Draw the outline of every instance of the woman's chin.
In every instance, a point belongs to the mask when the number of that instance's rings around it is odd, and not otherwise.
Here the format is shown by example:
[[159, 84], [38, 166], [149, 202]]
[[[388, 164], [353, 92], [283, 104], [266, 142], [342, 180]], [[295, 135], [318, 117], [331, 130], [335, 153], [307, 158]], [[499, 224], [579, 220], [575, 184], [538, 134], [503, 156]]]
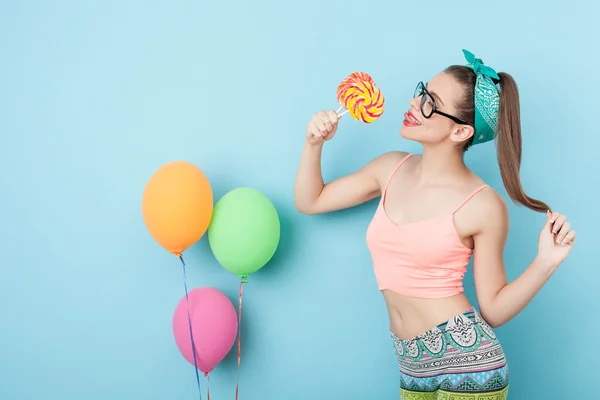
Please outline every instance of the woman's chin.
[[415, 140], [416, 137], [415, 133], [415, 128], [413, 127], [408, 127], [404, 125], [402, 125], [400, 129], [400, 136], [405, 139], [410, 140]]

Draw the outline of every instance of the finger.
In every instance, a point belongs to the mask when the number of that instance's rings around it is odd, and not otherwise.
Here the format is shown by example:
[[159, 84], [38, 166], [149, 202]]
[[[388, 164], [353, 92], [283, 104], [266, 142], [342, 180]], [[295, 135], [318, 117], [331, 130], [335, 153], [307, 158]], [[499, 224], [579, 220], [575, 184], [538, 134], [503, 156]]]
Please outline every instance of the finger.
[[563, 245], [567, 244], [569, 245], [573, 245], [576, 236], [576, 232], [572, 230], [573, 231], [569, 231], [566, 236], [562, 239], [561, 244]]
[[332, 125], [334, 125], [338, 123], [340, 117], [339, 116], [335, 111], [332, 110], [327, 113], [327, 116]]
[[322, 120], [317, 120], [319, 121], [315, 121], [315, 127], [321, 136], [325, 136], [325, 135], [327, 132], [325, 125]]
[[566, 215], [559, 214], [557, 218], [555, 220], [553, 226], [553, 233], [557, 233], [562, 227], [566, 220]]
[[553, 221], [554, 223], [553, 213], [548, 210], [547, 213], [547, 217], [546, 221], [544, 225], [544, 229], [547, 229], [551, 233]]
[[322, 135], [318, 128], [314, 125], [312, 125], [310, 131], [311, 135], [316, 139], [322, 139]]
[[324, 126], [324, 121], [325, 121], [328, 119], [324, 117], [320, 117], [314, 121], [315, 126], [320, 129], [323, 129], [325, 125]]
[[326, 127], [322, 127], [324, 128], [319, 129], [320, 135], [322, 139], [327, 139], [330, 134]]
[[333, 125], [329, 119], [327, 119], [323, 121], [326, 131], [327, 134], [331, 133], [334, 130]]
[[557, 244], [558, 243], [562, 243], [565, 237], [569, 232], [570, 227], [570, 223], [568, 222], [564, 222], [561, 227], [561, 228], [558, 232], [556, 239]]

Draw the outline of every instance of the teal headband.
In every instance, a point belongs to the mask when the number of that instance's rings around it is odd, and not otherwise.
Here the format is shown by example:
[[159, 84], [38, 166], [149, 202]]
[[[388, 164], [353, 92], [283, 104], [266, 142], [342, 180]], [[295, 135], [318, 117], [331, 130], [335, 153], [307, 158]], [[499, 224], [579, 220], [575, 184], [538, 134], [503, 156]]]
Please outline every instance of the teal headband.
[[474, 92], [475, 114], [475, 130], [473, 144], [483, 143], [494, 139], [498, 125], [500, 101], [499, 95], [499, 91], [496, 85], [501, 79], [492, 68], [484, 65], [482, 59], [476, 58], [470, 51], [462, 50], [470, 68], [472, 68], [477, 77]]

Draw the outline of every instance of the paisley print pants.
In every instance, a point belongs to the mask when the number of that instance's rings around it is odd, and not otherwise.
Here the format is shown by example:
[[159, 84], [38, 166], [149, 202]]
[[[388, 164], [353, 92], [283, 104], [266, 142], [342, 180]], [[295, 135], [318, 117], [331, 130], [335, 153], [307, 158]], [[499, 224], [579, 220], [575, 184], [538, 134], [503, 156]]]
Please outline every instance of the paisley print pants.
[[475, 309], [472, 308], [412, 339], [402, 340], [391, 332], [400, 371], [400, 382], [401, 400], [507, 400], [509, 381], [509, 373], [504, 352], [494, 332]]

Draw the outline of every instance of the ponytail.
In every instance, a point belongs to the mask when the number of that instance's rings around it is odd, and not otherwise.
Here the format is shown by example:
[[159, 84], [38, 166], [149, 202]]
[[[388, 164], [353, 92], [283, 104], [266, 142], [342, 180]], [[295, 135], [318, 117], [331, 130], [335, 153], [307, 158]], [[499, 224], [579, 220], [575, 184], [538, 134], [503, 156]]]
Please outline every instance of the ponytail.
[[539, 200], [531, 198], [525, 193], [520, 180], [520, 169], [522, 153], [522, 141], [520, 117], [520, 109], [518, 89], [515, 81], [508, 73], [499, 73], [500, 79], [500, 101], [498, 131], [496, 142], [497, 142], [497, 155], [501, 176], [508, 195], [513, 202], [523, 205], [532, 210], [544, 213], [551, 208], [545, 203]]
[[[507, 192], [512, 201], [535, 211], [544, 213], [551, 208], [546, 203], [529, 197], [523, 190], [520, 179], [520, 168], [522, 152], [522, 144], [519, 96], [516, 82], [508, 73], [499, 73], [500, 81], [500, 95], [499, 118], [496, 139], [498, 161], [502, 179]], [[476, 75], [470, 67], [457, 65], [452, 65], [444, 70], [454, 77], [463, 87], [463, 96], [456, 106], [457, 116], [472, 126], [475, 126], [475, 115], [474, 90], [476, 83]], [[463, 151], [467, 151], [474, 144], [474, 135], [464, 144]]]

